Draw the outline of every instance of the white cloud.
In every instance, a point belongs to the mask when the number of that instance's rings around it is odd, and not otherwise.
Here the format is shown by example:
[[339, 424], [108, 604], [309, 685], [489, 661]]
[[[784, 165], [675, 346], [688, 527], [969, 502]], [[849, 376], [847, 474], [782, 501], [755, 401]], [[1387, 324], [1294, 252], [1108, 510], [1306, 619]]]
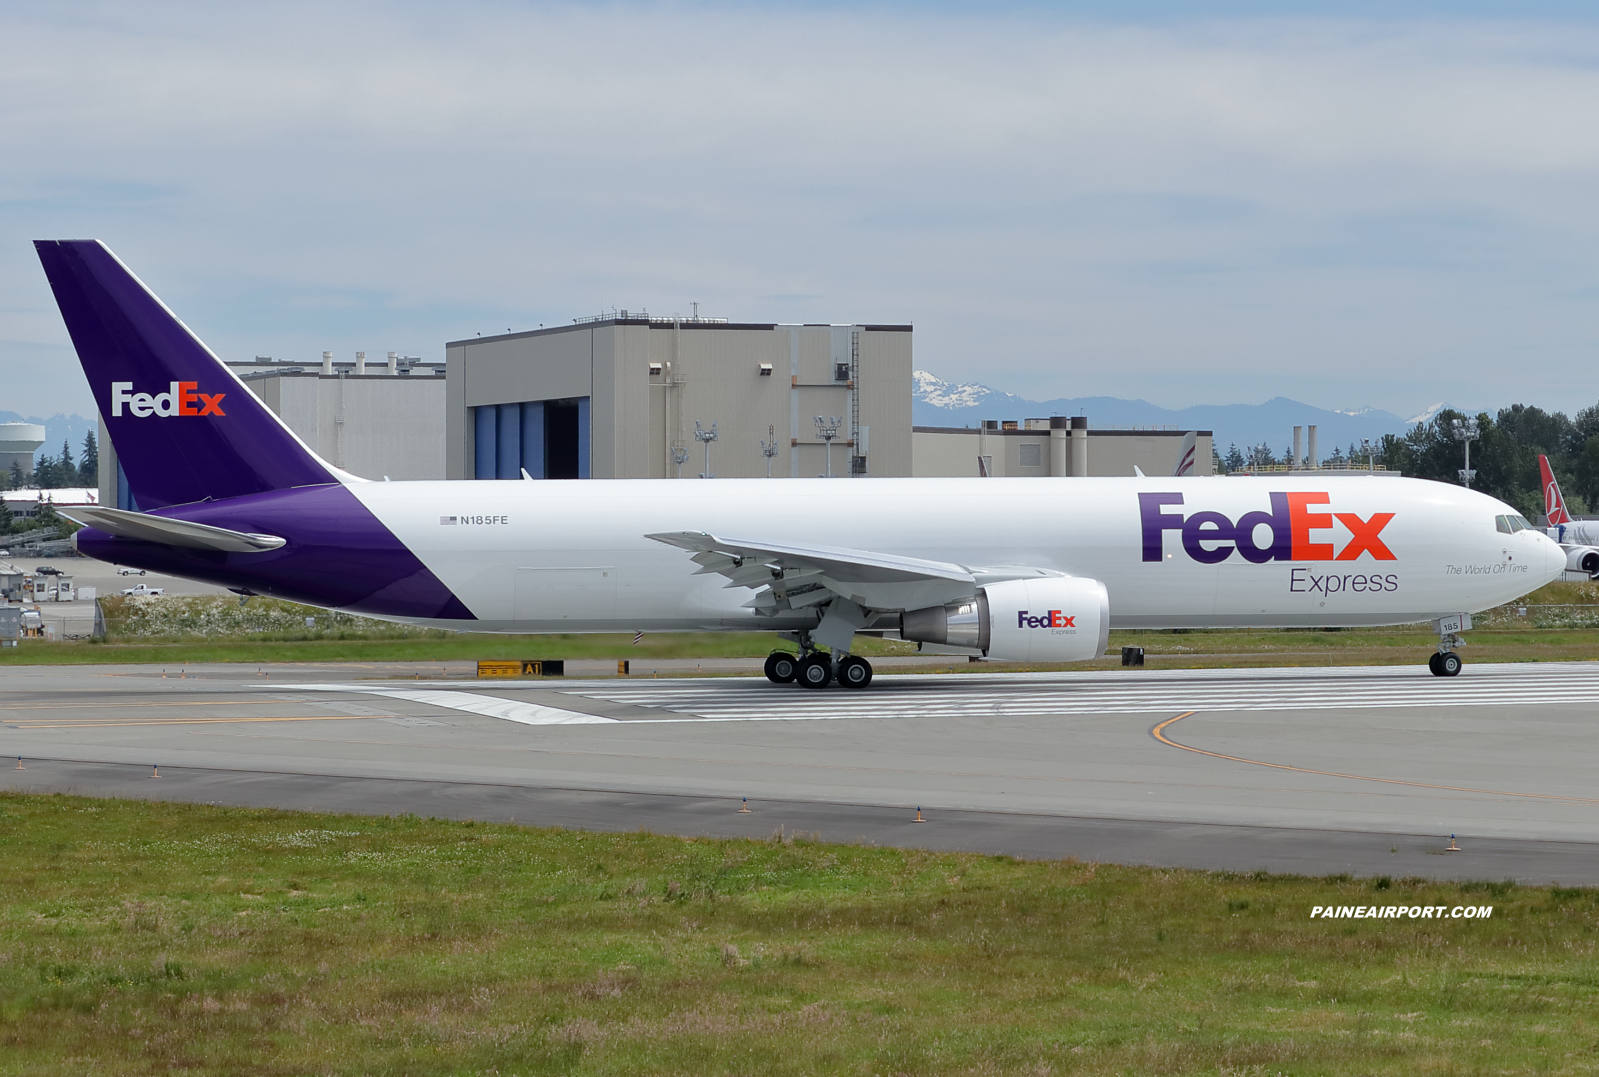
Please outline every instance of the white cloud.
[[[607, 305], [685, 310], [690, 299], [735, 318], [914, 320], [919, 366], [1032, 395], [1142, 395], [1169, 405], [1295, 395], [1326, 407], [1373, 403], [1405, 413], [1442, 396], [1490, 405], [1522, 400], [1571, 409], [1599, 398], [1593, 261], [1599, 32], [1584, 24], [1285, 20], [1125, 25], [1040, 16], [662, 6], [550, 7], [479, 4], [440, 8], [293, 6], [0, 11], [0, 283], [36, 314], [0, 311], [0, 339], [58, 344], [65, 338], [24, 238], [99, 234], [224, 354], [311, 354], [325, 347], [439, 353], [444, 339], [564, 319]], [[12, 342], [0, 362], [36, 359], [12, 391], [46, 395], [65, 375], [59, 355]], [[1559, 379], [1518, 378], [1531, 358], [1560, 368]], [[26, 398], [0, 408], [55, 410]]]

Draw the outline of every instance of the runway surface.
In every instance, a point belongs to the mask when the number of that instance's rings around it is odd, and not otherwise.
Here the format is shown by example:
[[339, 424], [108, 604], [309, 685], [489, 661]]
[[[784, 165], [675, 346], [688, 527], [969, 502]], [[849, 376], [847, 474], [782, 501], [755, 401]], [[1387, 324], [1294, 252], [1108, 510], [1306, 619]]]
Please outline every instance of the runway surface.
[[[24, 758], [24, 771], [4, 770], [6, 787], [356, 811], [399, 812], [676, 833], [766, 836], [779, 825], [841, 840], [1199, 867], [1599, 883], [1599, 789], [1590, 777], [1599, 742], [1599, 664], [1472, 665], [1457, 679], [1432, 678], [1423, 667], [1174, 671], [1124, 670], [1037, 674], [881, 675], [866, 692], [804, 690], [747, 678], [423, 682], [411, 667], [203, 667], [165, 677], [146, 667], [19, 667], [0, 671], [0, 752]], [[1463, 852], [1444, 853], [1453, 833]]]

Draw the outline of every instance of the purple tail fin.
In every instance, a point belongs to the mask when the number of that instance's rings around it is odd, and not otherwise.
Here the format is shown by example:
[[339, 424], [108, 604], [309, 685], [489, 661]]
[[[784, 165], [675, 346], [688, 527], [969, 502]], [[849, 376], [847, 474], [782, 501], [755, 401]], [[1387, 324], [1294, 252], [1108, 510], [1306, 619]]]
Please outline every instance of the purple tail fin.
[[143, 510], [289, 488], [332, 483], [339, 479], [99, 241], [36, 241], [36, 247], [137, 507]]

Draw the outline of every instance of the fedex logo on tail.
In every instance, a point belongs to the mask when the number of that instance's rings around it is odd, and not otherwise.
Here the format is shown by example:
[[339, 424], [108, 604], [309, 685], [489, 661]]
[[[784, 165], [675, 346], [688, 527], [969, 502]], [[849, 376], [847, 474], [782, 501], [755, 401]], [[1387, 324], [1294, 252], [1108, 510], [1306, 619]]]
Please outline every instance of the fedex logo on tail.
[[[1364, 553], [1377, 561], [1397, 560], [1380, 536], [1395, 513], [1373, 513], [1368, 520], [1354, 513], [1313, 512], [1312, 507], [1331, 503], [1327, 492], [1271, 492], [1271, 511], [1246, 512], [1235, 521], [1220, 512], [1202, 511], [1187, 515], [1164, 511], [1169, 506], [1181, 506], [1185, 501], [1181, 493], [1139, 493], [1142, 528], [1143, 562], [1164, 561], [1164, 532], [1179, 531], [1183, 549], [1189, 558], [1207, 565], [1223, 562], [1236, 551], [1246, 561], [1257, 564], [1275, 561], [1355, 561]], [[1335, 518], [1351, 536], [1341, 548], [1335, 548]], [[1269, 527], [1270, 544], [1258, 546], [1255, 538], [1262, 525]]]
[[132, 382], [113, 382], [111, 386], [112, 417], [122, 417], [124, 404], [133, 417], [212, 416], [225, 416], [220, 404], [227, 393], [208, 394], [196, 392], [198, 383], [191, 381], [174, 381], [169, 383], [169, 391], [160, 394], [134, 393]]
[[1061, 610], [1050, 610], [1041, 615], [1034, 615], [1026, 610], [1020, 610], [1018, 614], [1018, 628], [1075, 628], [1075, 615], [1065, 615]]

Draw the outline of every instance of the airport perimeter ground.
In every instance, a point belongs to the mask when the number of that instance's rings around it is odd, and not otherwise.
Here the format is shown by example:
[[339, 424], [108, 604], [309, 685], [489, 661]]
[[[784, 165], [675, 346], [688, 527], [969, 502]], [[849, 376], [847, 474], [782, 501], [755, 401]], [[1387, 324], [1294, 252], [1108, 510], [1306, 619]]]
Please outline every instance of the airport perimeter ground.
[[[690, 835], [764, 836], [780, 826], [830, 839], [1024, 856], [1232, 870], [1501, 879], [1599, 886], [1592, 760], [1599, 751], [1599, 663], [1472, 664], [1458, 679], [1437, 679], [1418, 666], [1191, 670], [1126, 669], [1038, 673], [881, 674], [868, 691], [810, 691], [737, 676], [490, 681], [465, 678], [465, 665], [193, 666], [37, 666], [0, 668], [0, 752], [23, 758], [25, 770], [0, 770], [0, 788], [175, 799], [224, 804], [434, 816]], [[1462, 852], [1444, 852], [1453, 833]]]
[[[887, 675], [866, 692], [811, 692], [736, 676], [484, 682], [434, 667], [20, 666], [0, 670], [0, 739], [25, 769], [0, 769], [0, 833], [8, 875], [0, 922], [0, 1073], [489, 1074], [1229, 1074], [1592, 1073], [1599, 1069], [1594, 992], [1599, 872], [1591, 778], [1599, 663], [1475, 665], [1452, 681], [1413, 667]], [[1407, 909], [1404, 918], [1312, 920], [1324, 906]]]
[[[654, 658], [618, 679], [612, 659], [573, 660], [564, 679], [479, 681], [467, 662], [83, 663], [118, 647], [78, 645], [77, 665], [0, 665], [0, 749], [24, 768], [0, 770], [0, 830], [9, 878], [0, 939], [0, 1072], [521, 1073], [1589, 1073], [1599, 1071], [1594, 949], [1599, 937], [1599, 797], [1590, 766], [1599, 744], [1599, 662], [1481, 662], [1481, 656], [1587, 658], [1595, 643], [1589, 631], [1499, 634], [1451, 681], [1405, 665], [1320, 665], [1350, 658], [1353, 636], [1291, 637], [1288, 654], [1222, 652], [1214, 636], [1162, 637], [1163, 662], [1223, 667], [997, 672], [938, 660], [884, 657], [871, 690], [809, 692], [763, 681], [748, 658]], [[1310, 920], [1319, 906], [1495, 906], [1489, 920]], [[1404, 653], [1402, 637], [1354, 660]]]

